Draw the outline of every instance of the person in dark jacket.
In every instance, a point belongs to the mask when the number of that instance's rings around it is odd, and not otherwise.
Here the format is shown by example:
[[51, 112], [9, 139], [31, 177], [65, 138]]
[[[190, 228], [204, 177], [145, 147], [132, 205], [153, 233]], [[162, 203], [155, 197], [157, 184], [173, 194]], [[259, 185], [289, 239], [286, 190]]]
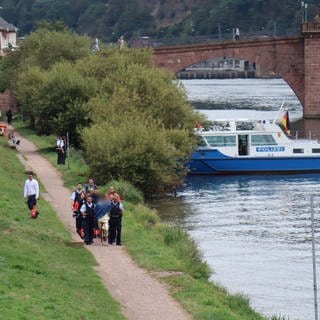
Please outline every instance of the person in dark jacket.
[[85, 194], [81, 183], [79, 183], [76, 188], [73, 192], [71, 196], [71, 206], [73, 213], [73, 217], [75, 218], [76, 222], [76, 230], [78, 234], [82, 237], [81, 233], [82, 225], [82, 215], [80, 211], [81, 206], [85, 203]]
[[96, 191], [97, 187], [97, 186], [93, 178], [89, 178], [87, 183], [84, 185], [85, 189], [85, 192], [88, 193], [88, 192], [92, 194], [95, 189]]
[[13, 114], [11, 110], [12, 109], [8, 109], [8, 111], [6, 113], [7, 121], [8, 125], [11, 125], [13, 116]]
[[95, 204], [93, 203], [92, 198], [89, 194], [84, 204], [81, 206], [80, 211], [82, 215], [82, 225], [84, 233], [84, 243], [88, 245], [89, 245], [93, 242], [93, 238], [94, 218]]
[[115, 240], [117, 245], [122, 245], [121, 241], [122, 221], [123, 211], [124, 211], [122, 203], [118, 201], [118, 199], [117, 195], [114, 195], [113, 199], [111, 201], [111, 208], [109, 214], [109, 225], [108, 244], [113, 244]]

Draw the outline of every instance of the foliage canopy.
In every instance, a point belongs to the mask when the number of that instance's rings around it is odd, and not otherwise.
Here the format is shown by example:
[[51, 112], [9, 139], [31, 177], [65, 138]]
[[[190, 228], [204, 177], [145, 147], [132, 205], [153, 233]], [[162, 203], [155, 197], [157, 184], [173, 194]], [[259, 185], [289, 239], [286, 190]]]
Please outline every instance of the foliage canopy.
[[178, 85], [173, 75], [151, 67], [151, 50], [143, 50], [113, 47], [94, 53], [90, 51], [90, 41], [85, 37], [81, 37], [58, 25], [54, 26], [44, 24], [36, 31], [26, 38], [20, 50], [3, 59], [0, 69], [0, 74], [8, 69], [10, 65], [8, 61], [16, 61], [15, 69], [6, 75], [16, 96], [25, 117], [29, 117], [34, 128], [41, 134], [56, 134], [63, 135], [68, 132], [72, 143], [78, 147], [82, 147], [88, 164], [99, 183], [105, 183], [111, 179], [120, 179], [129, 181], [143, 190], [145, 194], [164, 190], [178, 183], [186, 173], [184, 165], [194, 147], [192, 131], [195, 123], [200, 117], [187, 102], [184, 89]]

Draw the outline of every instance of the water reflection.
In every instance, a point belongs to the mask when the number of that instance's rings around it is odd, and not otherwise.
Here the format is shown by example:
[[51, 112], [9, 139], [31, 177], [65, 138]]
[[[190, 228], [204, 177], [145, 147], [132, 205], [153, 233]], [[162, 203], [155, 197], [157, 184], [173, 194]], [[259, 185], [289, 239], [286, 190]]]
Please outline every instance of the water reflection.
[[[260, 311], [268, 315], [278, 313], [290, 315], [290, 319], [310, 319], [312, 314], [312, 282], [310, 212], [310, 195], [316, 193], [320, 182], [320, 174], [289, 175], [188, 177], [183, 188], [178, 193], [178, 197], [157, 201], [152, 205], [157, 207], [164, 220], [182, 227], [189, 232], [199, 245], [208, 263], [215, 271], [212, 279], [227, 287], [231, 292], [240, 292], [249, 296], [254, 306]], [[317, 235], [320, 228], [320, 197], [316, 202], [316, 217]]]

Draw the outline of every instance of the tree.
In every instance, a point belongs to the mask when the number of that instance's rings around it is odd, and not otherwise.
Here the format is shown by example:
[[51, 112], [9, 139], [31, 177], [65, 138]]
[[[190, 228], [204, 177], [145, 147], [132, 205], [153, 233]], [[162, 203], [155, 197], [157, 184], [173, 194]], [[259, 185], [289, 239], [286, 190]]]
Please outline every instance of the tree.
[[162, 191], [171, 186], [178, 184], [186, 173], [185, 163], [190, 155], [195, 145], [192, 133], [195, 121], [200, 117], [187, 102], [184, 90], [175, 83], [173, 76], [150, 66], [148, 57], [144, 51], [132, 50], [112, 50], [108, 52], [103, 71], [99, 76], [105, 72], [105, 77], [101, 84], [100, 93], [88, 101], [87, 106], [93, 126], [84, 130], [82, 136], [85, 155], [93, 174], [104, 182], [110, 179], [125, 179], [142, 189], [147, 196], [155, 192]]
[[41, 71], [39, 67], [30, 67], [29, 69], [23, 72], [19, 75], [18, 80], [14, 87], [16, 87], [14, 92], [18, 102], [21, 105], [22, 113], [29, 116], [31, 121], [31, 125], [35, 128], [36, 114], [36, 110], [41, 106], [41, 102], [40, 98], [42, 90], [45, 80], [45, 74]]
[[81, 58], [88, 57], [90, 53], [90, 42], [89, 38], [80, 36], [72, 33], [60, 23], [53, 24], [41, 23], [39, 29], [32, 33], [22, 42], [20, 50], [21, 54], [20, 61], [20, 66], [22, 69], [32, 66], [38, 66], [43, 69], [48, 69], [53, 65], [61, 61], [69, 61], [74, 62]]
[[4, 80], [14, 92], [25, 116], [29, 116], [32, 124], [39, 133], [64, 133], [69, 130], [73, 142], [77, 145], [79, 144], [79, 135], [78, 130], [89, 122], [85, 105], [91, 96], [95, 95], [98, 87], [94, 79], [87, 76], [75, 67], [76, 61], [83, 58], [87, 58], [91, 55], [89, 38], [73, 34], [66, 26], [59, 22], [51, 24], [47, 22], [39, 23], [39, 29], [25, 39], [19, 50], [2, 59], [0, 71], [4, 76]]
[[34, 121], [36, 131], [47, 134], [52, 133], [64, 134], [68, 131], [74, 144], [79, 145], [78, 132], [83, 126], [89, 125], [89, 121], [85, 104], [91, 96], [95, 95], [96, 85], [94, 81], [90, 81], [78, 72], [72, 63], [68, 62], [56, 63], [50, 70], [42, 70], [37, 67], [30, 68], [21, 74], [18, 81], [16, 93], [18, 100], [21, 105], [26, 106], [24, 111], [28, 113]]
[[[149, 53], [143, 50], [137, 50], [130, 49], [126, 50], [118, 50], [109, 52], [105, 68], [109, 68], [110, 72], [101, 85], [101, 89], [103, 97], [107, 102], [106, 107], [110, 112], [117, 110], [122, 113], [136, 111], [159, 121], [166, 129], [181, 128], [186, 128], [191, 129], [194, 125], [195, 113], [192, 109], [191, 105], [187, 102], [184, 89], [176, 83], [173, 75], [165, 71], [153, 68], [149, 63]], [[99, 117], [100, 113], [94, 112], [95, 117]]]

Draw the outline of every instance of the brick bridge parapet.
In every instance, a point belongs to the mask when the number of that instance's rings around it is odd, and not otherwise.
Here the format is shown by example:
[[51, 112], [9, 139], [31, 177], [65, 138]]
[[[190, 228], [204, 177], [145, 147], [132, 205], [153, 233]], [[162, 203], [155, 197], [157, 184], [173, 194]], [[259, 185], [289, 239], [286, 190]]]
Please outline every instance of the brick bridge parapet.
[[263, 38], [248, 40], [209, 43], [197, 45], [190, 45], [155, 48], [153, 54], [153, 62], [156, 67], [167, 69], [175, 74], [189, 66], [202, 61], [219, 57], [233, 58], [247, 60], [255, 64], [275, 73], [286, 81], [298, 98], [303, 107], [304, 118], [320, 118], [320, 25], [312, 26], [302, 25], [302, 32], [301, 36], [282, 38]]

